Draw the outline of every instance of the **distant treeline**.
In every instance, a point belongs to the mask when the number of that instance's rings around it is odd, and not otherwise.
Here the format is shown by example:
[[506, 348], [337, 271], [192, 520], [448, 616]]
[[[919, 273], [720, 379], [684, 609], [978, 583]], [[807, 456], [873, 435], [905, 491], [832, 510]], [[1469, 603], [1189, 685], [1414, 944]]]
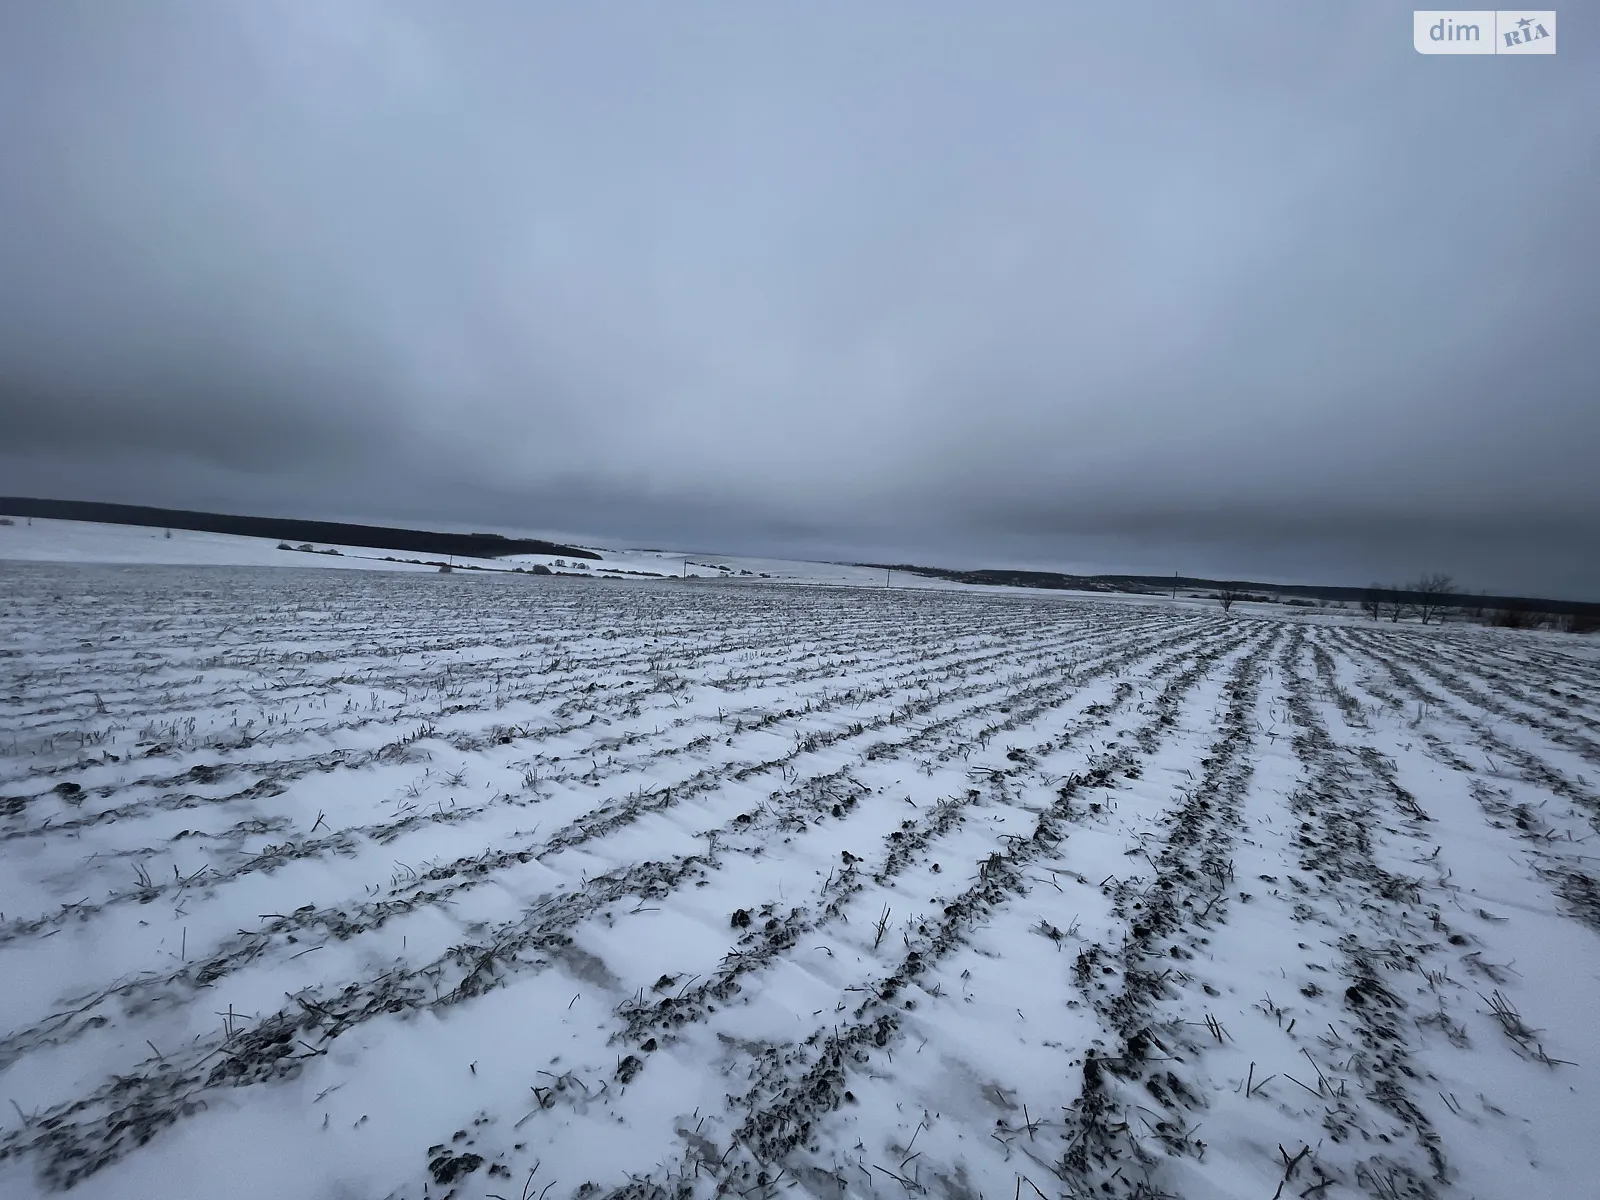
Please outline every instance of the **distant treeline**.
[[1080, 576], [1049, 572], [995, 569], [965, 571], [901, 564], [852, 564], [949, 580], [963, 583], [1112, 593], [1159, 594], [1180, 591], [1226, 591], [1357, 604], [1379, 593], [1384, 601], [1410, 605], [1427, 601], [1437, 606], [1481, 613], [1489, 610], [1600, 618], [1600, 603], [1538, 598], [1496, 596], [1459, 592], [1429, 597], [1400, 588], [1384, 588], [1313, 585], [1272, 584], [1176, 576], [1110, 575]]
[[342, 545], [456, 556], [492, 558], [521, 554], [545, 554], [597, 560], [603, 556], [595, 552], [534, 539], [512, 539], [485, 533], [459, 534], [331, 522], [242, 516], [107, 503], [12, 497], [0, 497], [0, 512], [16, 516], [105, 523], [247, 536], [293, 542], [333, 543]]

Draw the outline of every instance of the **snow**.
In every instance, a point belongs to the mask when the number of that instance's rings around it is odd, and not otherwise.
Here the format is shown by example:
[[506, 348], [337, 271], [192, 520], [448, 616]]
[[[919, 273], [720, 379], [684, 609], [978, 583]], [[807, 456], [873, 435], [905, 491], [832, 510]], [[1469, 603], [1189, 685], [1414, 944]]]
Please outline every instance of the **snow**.
[[[97, 527], [41, 533], [7, 526], [0, 666], [0, 1195], [305, 1197], [750, 1196], [1274, 1196], [1487, 1197], [1588, 1195], [1600, 1161], [1590, 1126], [1600, 1106], [1599, 652], [1582, 639], [1497, 630], [1391, 626], [1035, 592], [831, 586], [792, 563], [788, 579], [719, 586], [480, 573], [260, 570], [259, 566], [372, 566], [203, 535]], [[665, 552], [637, 551], [604, 560], [652, 570]]]
[[[339, 555], [281, 550], [279, 540], [174, 529], [170, 531], [136, 526], [44, 519], [11, 518], [13, 525], [0, 525], [0, 561], [34, 562], [309, 567], [403, 571], [435, 571], [445, 556], [341, 544], [316, 544], [316, 551], [339, 550]], [[586, 544], [574, 548], [594, 550], [603, 556], [600, 562], [559, 555], [526, 554], [494, 559], [454, 556], [448, 559], [458, 567], [505, 571], [542, 565], [558, 572], [602, 575], [757, 581], [764, 575], [773, 581], [871, 586], [884, 585], [884, 571], [845, 565], [650, 549], [613, 548]], [[958, 586], [901, 573], [896, 578], [900, 586]]]
[[[166, 530], [98, 523], [17, 518], [15, 526], [0, 525], [0, 562], [263, 566], [436, 572], [442, 556], [349, 545], [315, 545], [316, 554], [281, 550], [277, 540], [179, 530]], [[561, 543], [602, 554], [600, 562], [559, 555], [516, 555], [493, 559], [450, 555], [448, 562], [471, 572], [528, 570], [541, 565], [556, 574], [618, 579], [665, 578], [735, 584], [772, 583], [1005, 594], [1031, 590], [1002, 585], [978, 585], [848, 564], [601, 545], [568, 536]], [[1102, 603], [1156, 604], [1200, 611], [1216, 611], [1217, 601], [1185, 595], [1114, 594], [1039, 588], [1054, 596], [1090, 597]], [[1358, 620], [1355, 610], [1299, 608], [1289, 611], [1272, 604], [1238, 602], [1234, 612], [1320, 622]], [[558, 540], [561, 536], [545, 530], [537, 536]]]
[[377, 562], [356, 555], [398, 556], [399, 552], [337, 547], [345, 557], [279, 551], [277, 540], [173, 529], [170, 537], [160, 528], [43, 519], [11, 518], [16, 524], [0, 527], [0, 561], [125, 563], [130, 564], [206, 565], [331, 566], [353, 569], [371, 568], [409, 570], [430, 569], [394, 563]]

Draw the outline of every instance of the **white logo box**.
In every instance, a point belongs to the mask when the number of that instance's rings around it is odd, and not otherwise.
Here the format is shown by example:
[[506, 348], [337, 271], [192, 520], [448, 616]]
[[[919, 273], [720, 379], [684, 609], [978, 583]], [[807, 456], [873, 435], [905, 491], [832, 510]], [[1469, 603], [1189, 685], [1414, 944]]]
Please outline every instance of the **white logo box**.
[[1417, 52], [1425, 54], [1554, 54], [1556, 50], [1556, 14], [1554, 10], [1414, 10], [1414, 45]]

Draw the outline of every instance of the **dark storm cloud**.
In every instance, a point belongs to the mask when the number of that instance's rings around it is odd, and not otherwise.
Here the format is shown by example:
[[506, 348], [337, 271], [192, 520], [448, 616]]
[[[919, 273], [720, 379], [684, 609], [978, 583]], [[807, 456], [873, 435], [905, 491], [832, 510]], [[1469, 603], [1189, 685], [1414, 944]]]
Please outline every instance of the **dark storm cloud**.
[[1600, 297], [1600, 70], [1573, 21], [1554, 59], [1422, 58], [1410, 48], [1410, 9], [1343, 6], [1124, 7], [876, 5], [857, 10], [678, 4], [620, 14], [484, 2], [446, 7], [386, 3], [9, 5], [0, 23], [0, 490], [333, 516], [555, 529], [732, 549], [934, 557], [949, 561], [1353, 580], [1444, 568], [1473, 586], [1599, 595]]

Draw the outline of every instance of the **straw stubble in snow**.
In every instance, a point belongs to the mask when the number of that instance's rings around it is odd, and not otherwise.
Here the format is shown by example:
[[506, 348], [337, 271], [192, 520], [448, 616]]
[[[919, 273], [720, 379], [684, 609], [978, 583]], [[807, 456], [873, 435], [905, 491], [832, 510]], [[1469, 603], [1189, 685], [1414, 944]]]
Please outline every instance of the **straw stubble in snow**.
[[1581, 641], [1524, 634], [1277, 620], [1039, 596], [204, 569], [14, 568], [0, 617], [0, 1014], [0, 1189], [7, 1194], [454, 1197], [771, 1195], [1429, 1197], [1580, 1193], [1598, 1164], [1584, 1122], [1596, 1106], [1600, 663]]

